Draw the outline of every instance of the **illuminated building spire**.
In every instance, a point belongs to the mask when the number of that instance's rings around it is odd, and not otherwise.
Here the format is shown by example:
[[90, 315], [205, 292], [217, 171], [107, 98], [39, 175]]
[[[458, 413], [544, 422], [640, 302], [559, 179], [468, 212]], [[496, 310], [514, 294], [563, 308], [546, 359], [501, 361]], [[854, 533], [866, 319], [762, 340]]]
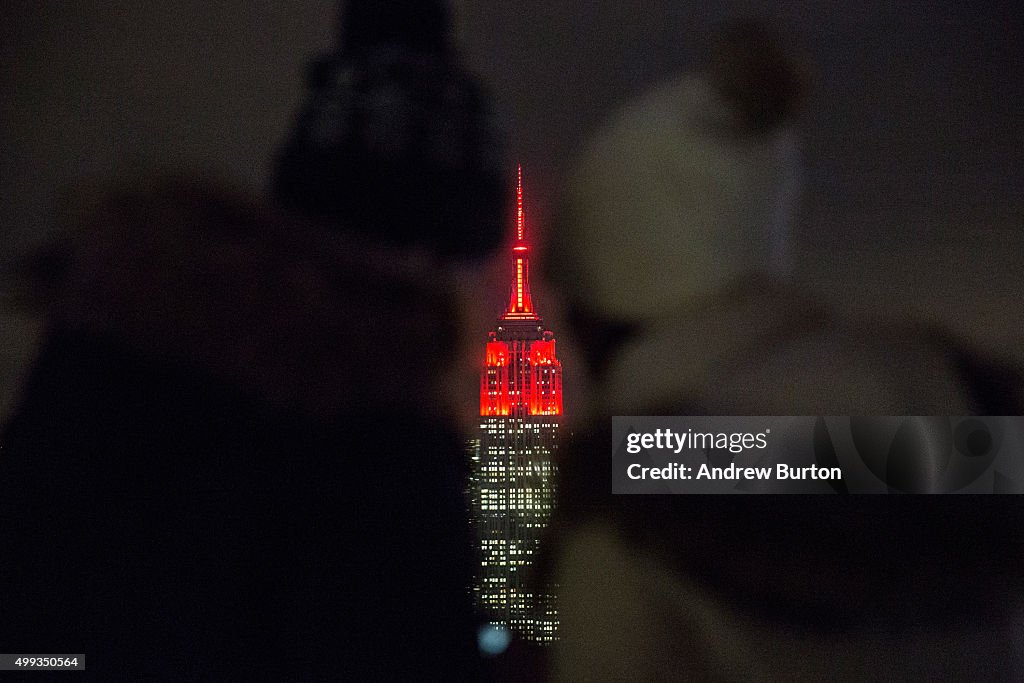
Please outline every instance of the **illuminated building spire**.
[[525, 238], [521, 167], [517, 175], [517, 205], [516, 232], [512, 247], [513, 276], [509, 302], [487, 344], [485, 365], [481, 388], [481, 416], [556, 416], [562, 414], [561, 365], [556, 356], [554, 334], [544, 329], [543, 322], [535, 310], [531, 296], [529, 278], [529, 261], [530, 245]]
[[512, 248], [513, 264], [513, 282], [511, 288], [509, 303], [501, 320], [539, 320], [534, 310], [529, 283], [529, 245], [525, 239], [523, 194], [521, 165], [517, 170], [517, 186], [516, 195], [517, 203], [516, 226], [516, 239]]

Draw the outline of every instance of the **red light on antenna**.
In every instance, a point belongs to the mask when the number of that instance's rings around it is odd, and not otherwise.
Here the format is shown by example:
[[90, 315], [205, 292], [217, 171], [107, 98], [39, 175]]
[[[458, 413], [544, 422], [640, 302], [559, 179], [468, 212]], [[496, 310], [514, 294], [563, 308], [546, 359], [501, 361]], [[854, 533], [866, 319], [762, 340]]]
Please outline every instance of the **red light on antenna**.
[[517, 167], [517, 238], [519, 241], [523, 241], [524, 229], [523, 197], [522, 186], [522, 176], [521, 165]]
[[517, 259], [516, 268], [516, 289], [517, 293], [516, 300], [516, 310], [523, 310], [523, 263], [522, 259]]
[[512, 247], [514, 272], [511, 292], [508, 306], [503, 317], [504, 320], [519, 319], [538, 319], [535, 315], [530, 292], [529, 279], [529, 262], [528, 258], [529, 246], [524, 241], [525, 234], [524, 227], [522, 176], [522, 170], [520, 165], [517, 169], [517, 220], [516, 231], [517, 243]]

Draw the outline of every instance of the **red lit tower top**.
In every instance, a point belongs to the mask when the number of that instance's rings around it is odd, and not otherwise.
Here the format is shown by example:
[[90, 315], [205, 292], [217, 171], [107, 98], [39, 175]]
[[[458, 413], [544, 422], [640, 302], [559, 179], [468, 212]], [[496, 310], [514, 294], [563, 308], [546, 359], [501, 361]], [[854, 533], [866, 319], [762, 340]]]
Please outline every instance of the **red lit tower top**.
[[525, 236], [522, 171], [520, 166], [517, 175], [516, 201], [516, 234], [512, 249], [513, 278], [508, 304], [494, 331], [490, 332], [481, 384], [481, 415], [495, 416], [562, 415], [561, 366], [555, 354], [555, 340], [552, 332], [544, 330], [543, 321], [536, 313], [531, 296], [529, 278], [529, 262], [530, 246]]
[[525, 241], [522, 181], [521, 165], [517, 172], [517, 198], [516, 239], [512, 248], [513, 256], [513, 280], [509, 303], [502, 318], [503, 321], [518, 320], [529, 320], [540, 321], [534, 310], [529, 283], [529, 244]]

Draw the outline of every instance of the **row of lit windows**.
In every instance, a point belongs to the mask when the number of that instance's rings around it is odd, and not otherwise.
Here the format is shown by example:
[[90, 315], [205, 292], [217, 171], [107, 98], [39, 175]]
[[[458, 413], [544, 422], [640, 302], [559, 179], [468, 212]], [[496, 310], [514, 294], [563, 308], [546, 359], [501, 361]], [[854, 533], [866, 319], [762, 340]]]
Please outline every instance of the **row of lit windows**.
[[484, 424], [481, 424], [481, 428], [488, 429], [486, 428], [499, 426], [503, 427], [507, 425], [521, 428], [527, 426], [537, 426], [557, 429], [561, 424], [544, 422], [545, 423], [528, 422], [523, 418], [519, 418], [504, 416], [489, 416]]
[[499, 417], [489, 417], [479, 428], [488, 430], [497, 428], [510, 430], [514, 427], [521, 429], [528, 427], [546, 427], [549, 429], [558, 429], [561, 425], [556, 423], [542, 422], [527, 422], [522, 418], [514, 418], [506, 416]]
[[481, 489], [480, 494], [481, 499], [487, 500], [513, 498], [538, 498], [549, 497], [552, 493], [550, 488], [527, 488], [509, 487], [500, 489]]
[[[506, 543], [506, 541], [498, 539], [499, 540], [491, 539], [489, 540], [484, 540], [481, 542], [485, 545], [497, 545]], [[512, 543], [510, 540], [508, 543]]]
[[481, 490], [480, 497], [483, 499], [495, 499], [533, 497], [544, 497], [550, 495], [551, 491], [550, 488], [521, 487], [510, 486], [506, 488], [496, 489], [485, 489]]
[[534, 503], [547, 503], [552, 501], [553, 497], [553, 494], [540, 494], [536, 495], [528, 494], [521, 494], [519, 495], [511, 494], [504, 496], [494, 495], [490, 494], [475, 501], [474, 505], [488, 505], [511, 504]]
[[512, 448], [519, 449], [526, 447], [552, 449], [558, 444], [555, 436], [542, 431], [541, 428], [531, 428], [527, 430], [522, 429], [505, 433], [501, 430], [498, 434], [494, 429], [487, 436], [489, 437], [485, 443], [479, 447], [479, 450], [485, 450], [501, 448]]
[[537, 504], [550, 504], [552, 498], [548, 497], [534, 497], [514, 497], [507, 499], [491, 499], [480, 501], [477, 505], [496, 507], [500, 505], [506, 505], [517, 506]]
[[519, 509], [531, 509], [550, 506], [550, 499], [546, 498], [521, 497], [508, 500], [492, 500], [481, 502], [480, 504], [484, 510], [491, 509], [497, 509], [504, 506]]
[[483, 550], [490, 559], [499, 558], [506, 558], [510, 555], [530, 556], [536, 553], [538, 547], [525, 547], [517, 550], [513, 549], [503, 549], [499, 547], [495, 547], [490, 549], [484, 548]]

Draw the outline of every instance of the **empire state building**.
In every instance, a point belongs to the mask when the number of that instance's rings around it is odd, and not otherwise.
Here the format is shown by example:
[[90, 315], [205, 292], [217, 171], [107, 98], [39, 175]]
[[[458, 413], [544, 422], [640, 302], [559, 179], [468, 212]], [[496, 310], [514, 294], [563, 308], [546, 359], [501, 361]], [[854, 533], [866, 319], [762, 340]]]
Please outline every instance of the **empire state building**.
[[554, 337], [537, 314], [531, 296], [529, 276], [530, 246], [524, 235], [522, 172], [518, 169], [516, 238], [512, 247], [512, 283], [508, 303], [486, 342], [480, 389], [480, 443], [473, 453], [471, 488], [473, 520], [480, 552], [480, 563], [473, 589], [478, 605], [491, 622], [502, 625], [530, 640], [542, 643], [554, 641], [557, 633], [557, 611], [551, 587], [538, 587], [528, 574], [551, 515], [557, 476], [553, 460], [562, 413], [562, 367], [556, 356]]

